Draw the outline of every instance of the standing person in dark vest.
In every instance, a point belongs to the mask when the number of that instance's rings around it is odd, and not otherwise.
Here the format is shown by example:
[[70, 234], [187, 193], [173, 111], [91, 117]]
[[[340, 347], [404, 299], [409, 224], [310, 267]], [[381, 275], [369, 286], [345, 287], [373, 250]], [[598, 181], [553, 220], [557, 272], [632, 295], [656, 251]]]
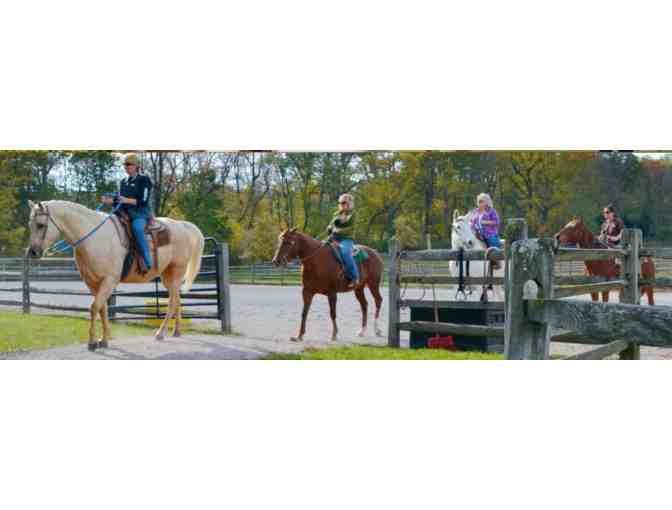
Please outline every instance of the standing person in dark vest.
[[625, 227], [624, 223], [617, 215], [614, 206], [610, 204], [603, 209], [603, 215], [605, 220], [601, 228], [601, 232], [598, 239], [600, 240], [612, 248], [617, 247], [620, 243], [623, 230]]
[[140, 163], [137, 155], [131, 154], [125, 157], [123, 166], [128, 176], [120, 182], [118, 195], [114, 198], [107, 196], [102, 197], [103, 203], [116, 206], [121, 203], [121, 208], [127, 212], [130, 218], [134, 236], [148, 270], [152, 269], [152, 262], [147, 241], [144, 232], [147, 225], [153, 218], [150, 199], [153, 185], [151, 179], [146, 175], [140, 172]]

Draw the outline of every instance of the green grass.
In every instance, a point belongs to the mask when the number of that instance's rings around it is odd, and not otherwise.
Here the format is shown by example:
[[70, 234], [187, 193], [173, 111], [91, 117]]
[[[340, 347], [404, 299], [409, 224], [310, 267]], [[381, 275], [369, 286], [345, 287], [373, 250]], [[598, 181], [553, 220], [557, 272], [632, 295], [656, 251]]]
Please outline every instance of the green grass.
[[265, 359], [276, 360], [500, 360], [505, 358], [500, 354], [473, 352], [455, 352], [438, 349], [399, 349], [377, 346], [355, 345], [353, 346], [340, 346], [321, 349], [309, 348], [298, 354], [278, 354], [270, 355]]
[[[88, 343], [89, 319], [82, 317], [59, 316], [43, 314], [33, 314], [27, 315], [17, 312], [2, 310], [0, 314], [0, 352], [6, 352], [43, 349], [80, 343]], [[140, 324], [128, 324], [111, 322], [113, 338], [152, 335], [156, 327]], [[212, 329], [185, 327], [182, 332], [216, 333]], [[100, 336], [102, 331], [102, 324], [97, 320], [97, 335]]]

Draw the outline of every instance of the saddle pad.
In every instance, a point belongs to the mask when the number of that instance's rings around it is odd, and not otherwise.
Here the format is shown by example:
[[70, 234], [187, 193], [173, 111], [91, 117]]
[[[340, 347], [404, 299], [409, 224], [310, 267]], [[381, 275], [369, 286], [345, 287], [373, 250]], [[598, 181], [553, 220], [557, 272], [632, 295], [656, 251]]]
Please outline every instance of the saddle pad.
[[367, 260], [369, 256], [368, 252], [358, 245], [354, 245], [356, 246], [353, 249], [353, 255], [357, 263], [360, 264]]

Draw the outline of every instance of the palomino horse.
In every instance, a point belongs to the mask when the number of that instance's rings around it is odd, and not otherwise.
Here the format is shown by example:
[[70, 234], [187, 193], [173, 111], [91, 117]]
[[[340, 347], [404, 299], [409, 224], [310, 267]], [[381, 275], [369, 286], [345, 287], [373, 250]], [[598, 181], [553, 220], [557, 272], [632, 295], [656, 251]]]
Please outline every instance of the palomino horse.
[[[277, 249], [272, 261], [276, 266], [285, 265], [292, 260], [297, 259], [302, 263], [303, 307], [299, 336], [291, 340], [302, 341], [305, 333], [307, 316], [315, 293], [328, 296], [332, 326], [332, 341], [337, 340], [338, 328], [336, 322], [336, 313], [337, 293], [351, 292], [342, 276], [342, 271], [329, 246], [324, 243], [294, 229], [280, 233]], [[382, 297], [379, 290], [384, 266], [382, 259], [376, 251], [366, 246], [360, 246], [369, 256], [360, 266], [360, 283], [354, 290], [355, 295], [360, 304], [362, 315], [362, 326], [358, 334], [360, 337], [366, 335], [368, 303], [363, 288], [368, 287], [374, 298], [376, 306], [374, 327], [376, 336], [383, 336], [378, 324], [382, 301]]]
[[[470, 224], [470, 214], [460, 216], [459, 211], [454, 211], [451, 235], [451, 247], [456, 250], [462, 248], [466, 251], [473, 250], [487, 250], [487, 245], [475, 235]], [[469, 261], [469, 270], [470, 276], [478, 277], [482, 277], [489, 274], [489, 262], [481, 261]], [[449, 267], [450, 271], [453, 276], [459, 276], [459, 263], [456, 261], [449, 261]], [[504, 297], [500, 286], [493, 286], [493, 292], [497, 301], [504, 301]], [[504, 271], [503, 267], [498, 269], [493, 272], [493, 276], [500, 277], [504, 277]], [[482, 300], [486, 297], [487, 288], [484, 288], [480, 299]]]
[[[597, 242], [594, 236], [580, 217], [575, 217], [554, 236], [560, 245], [568, 245], [577, 246], [580, 248], [601, 248], [608, 249], [602, 244]], [[611, 279], [618, 279], [620, 272], [620, 267], [616, 264], [614, 260], [601, 260], [597, 261], [585, 261], [586, 270], [586, 274], [592, 276], [601, 276]], [[655, 279], [655, 265], [653, 261], [650, 257], [644, 257], [641, 266], [641, 273], [643, 278], [648, 279]], [[646, 293], [649, 305], [654, 305], [654, 293], [652, 287], [645, 287], [640, 290], [642, 294]], [[602, 298], [603, 302], [609, 302], [609, 291], [602, 291]], [[599, 296], [598, 293], [591, 293], [592, 301], [598, 301]]]
[[[89, 350], [107, 346], [111, 336], [107, 310], [107, 300], [121, 280], [122, 268], [127, 251], [120, 236], [111, 219], [101, 224], [107, 216], [75, 203], [64, 201], [49, 201], [35, 203], [31, 202], [29, 255], [34, 258], [40, 258], [53, 243], [62, 235], [69, 244], [73, 245], [83, 239], [74, 249], [75, 260], [81, 276], [94, 298], [90, 309]], [[180, 336], [181, 303], [180, 298], [180, 285], [185, 292], [190, 288], [199, 271], [204, 244], [203, 235], [195, 225], [185, 221], [178, 221], [167, 218], [158, 218], [169, 229], [171, 243], [158, 249], [159, 266], [142, 276], [133, 270], [123, 283], [147, 283], [160, 276], [169, 294], [169, 304], [166, 316], [155, 336], [158, 341], [163, 339], [171, 318], [175, 316], [174, 336]], [[102, 337], [96, 342], [96, 319], [99, 314], [104, 328]]]

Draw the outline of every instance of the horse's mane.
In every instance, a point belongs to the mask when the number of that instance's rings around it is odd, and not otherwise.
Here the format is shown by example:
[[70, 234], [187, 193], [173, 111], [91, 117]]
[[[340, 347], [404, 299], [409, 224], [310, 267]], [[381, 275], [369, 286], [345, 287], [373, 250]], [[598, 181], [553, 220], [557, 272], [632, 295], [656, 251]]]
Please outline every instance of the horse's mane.
[[57, 205], [67, 206], [68, 208], [72, 208], [80, 210], [82, 212], [86, 211], [93, 212], [97, 212], [81, 204], [74, 202], [63, 200], [51, 200], [44, 202], [48, 205]]
[[288, 229], [280, 233], [279, 238], [290, 235], [294, 236], [298, 239], [303, 240], [310, 242], [320, 242], [320, 240], [314, 237], [309, 234], [299, 230], [292, 230]]
[[91, 213], [97, 215], [105, 214], [100, 212], [89, 208], [81, 204], [74, 202], [62, 200], [51, 200], [44, 203], [48, 205], [61, 206], [67, 209], [82, 213], [82, 214]]

